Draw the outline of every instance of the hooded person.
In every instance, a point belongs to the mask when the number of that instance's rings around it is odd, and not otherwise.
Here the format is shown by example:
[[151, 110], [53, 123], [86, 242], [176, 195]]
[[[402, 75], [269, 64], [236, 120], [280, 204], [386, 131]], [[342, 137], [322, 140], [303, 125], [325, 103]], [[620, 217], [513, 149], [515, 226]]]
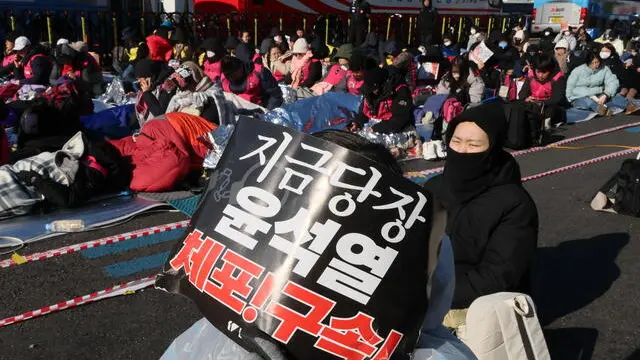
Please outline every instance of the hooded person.
[[292, 51], [293, 57], [291, 61], [291, 73], [284, 78], [284, 82], [291, 85], [294, 88], [301, 88], [299, 87], [309, 88], [322, 78], [322, 63], [317, 59], [313, 58], [313, 53], [305, 38], [299, 38], [294, 44]]
[[443, 42], [441, 48], [442, 56], [450, 60], [450, 61], [454, 58], [458, 56], [460, 52], [458, 47], [454, 40], [454, 36], [450, 34], [445, 34], [442, 39]]
[[204, 52], [204, 58], [202, 64], [205, 73], [212, 82], [217, 82], [220, 78], [222, 74], [221, 65], [221, 59], [226, 55], [226, 51], [219, 40], [215, 38], [207, 38], [201, 43], [200, 47]]
[[412, 117], [412, 108], [413, 102], [409, 88], [398, 76], [390, 76], [388, 68], [373, 68], [367, 70], [364, 75], [364, 83], [360, 91], [364, 96], [359, 114], [348, 127], [350, 131], [356, 131], [362, 128], [364, 124], [372, 120], [376, 122], [372, 127], [373, 131], [379, 133], [397, 133], [402, 131], [411, 123]]
[[370, 6], [367, 0], [353, 0], [350, 10], [351, 23], [349, 29], [348, 43], [354, 44], [356, 46], [362, 44], [365, 38], [366, 31], [368, 24], [368, 19], [371, 12]]
[[149, 59], [142, 59], [137, 62], [135, 66], [135, 74], [141, 90], [139, 91], [135, 107], [136, 114], [140, 127], [150, 120], [164, 114], [171, 99], [175, 93], [176, 88], [168, 89], [162, 86], [164, 82], [173, 71], [162, 62]]
[[417, 20], [420, 31], [420, 35], [421, 45], [427, 47], [431, 46], [433, 39], [433, 34], [435, 30], [435, 26], [437, 21], [438, 13], [436, 9], [434, 8], [431, 0], [423, 0], [421, 9]]
[[543, 52], [547, 53], [551, 53], [553, 51], [554, 47], [554, 40], [556, 35], [554, 33], [552, 28], [548, 27], [549, 28], [544, 29], [540, 36], [540, 38], [539, 45]]
[[74, 80], [81, 83], [80, 88], [86, 88], [92, 97], [102, 94], [104, 81], [101, 67], [93, 56], [84, 50], [86, 44], [81, 42], [70, 44], [61, 44], [56, 47], [56, 61], [50, 76], [51, 84], [54, 85], [62, 77], [70, 80]]
[[576, 37], [572, 34], [571, 27], [568, 27], [557, 34], [553, 42], [558, 43], [561, 39], [565, 39], [567, 42], [568, 46], [567, 51], [572, 52], [576, 49], [577, 43]]
[[222, 59], [222, 70], [223, 74], [220, 80], [222, 89], [226, 92], [234, 94], [251, 103], [259, 105], [271, 110], [282, 105], [283, 101], [282, 91], [269, 70], [261, 65], [250, 62], [246, 63], [239, 59], [231, 56], [227, 56]]
[[[450, 123], [447, 132], [448, 155], [443, 174], [430, 179], [425, 185], [444, 206], [448, 213], [446, 233], [451, 238], [455, 268], [455, 286], [452, 309], [467, 309], [474, 300], [482, 296], [500, 292], [520, 292], [529, 293], [530, 287], [529, 275], [537, 246], [538, 230], [538, 215], [536, 207], [531, 197], [522, 185], [519, 166], [513, 157], [503, 149], [507, 128], [507, 121], [502, 103], [494, 101], [464, 111]], [[457, 328], [464, 323], [465, 311], [451, 311], [445, 319], [445, 326]]]

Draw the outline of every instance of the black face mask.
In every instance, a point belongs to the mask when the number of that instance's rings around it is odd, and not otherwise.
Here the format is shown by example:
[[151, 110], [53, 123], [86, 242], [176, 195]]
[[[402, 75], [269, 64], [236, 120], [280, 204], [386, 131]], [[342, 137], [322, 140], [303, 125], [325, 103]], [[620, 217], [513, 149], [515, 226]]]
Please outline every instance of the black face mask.
[[443, 175], [444, 184], [448, 189], [448, 202], [452, 204], [460, 204], [465, 203], [483, 192], [490, 186], [493, 181], [495, 176], [493, 166], [495, 155], [489, 150], [479, 153], [459, 153], [449, 147], [447, 150], [447, 159]]

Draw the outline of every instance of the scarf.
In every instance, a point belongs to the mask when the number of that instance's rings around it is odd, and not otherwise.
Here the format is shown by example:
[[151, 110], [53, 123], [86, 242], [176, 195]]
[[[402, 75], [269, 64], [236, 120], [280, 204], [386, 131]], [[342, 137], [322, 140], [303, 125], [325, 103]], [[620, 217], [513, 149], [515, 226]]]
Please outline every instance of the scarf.
[[302, 80], [302, 72], [305, 66], [310, 62], [313, 55], [312, 51], [308, 51], [303, 57], [298, 59], [295, 55], [291, 61], [291, 68], [292, 80], [291, 87], [295, 89], [299, 87], [299, 85]]

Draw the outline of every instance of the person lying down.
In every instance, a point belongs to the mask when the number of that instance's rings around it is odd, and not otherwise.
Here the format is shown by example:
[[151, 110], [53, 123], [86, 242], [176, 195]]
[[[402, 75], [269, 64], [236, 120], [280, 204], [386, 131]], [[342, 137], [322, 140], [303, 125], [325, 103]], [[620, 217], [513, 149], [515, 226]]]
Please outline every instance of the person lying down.
[[128, 188], [131, 177], [131, 170], [128, 163], [113, 146], [106, 142], [91, 142], [79, 131], [57, 152], [46, 152], [0, 167], [0, 219], [32, 213], [37, 211], [78, 206], [95, 196], [122, 191]]

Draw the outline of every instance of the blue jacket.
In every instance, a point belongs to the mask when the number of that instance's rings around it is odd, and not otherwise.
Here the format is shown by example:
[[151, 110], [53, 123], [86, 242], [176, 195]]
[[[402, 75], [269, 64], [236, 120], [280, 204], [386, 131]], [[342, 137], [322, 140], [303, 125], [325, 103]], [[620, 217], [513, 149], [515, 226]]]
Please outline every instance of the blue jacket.
[[607, 66], [603, 66], [596, 70], [592, 70], [587, 64], [583, 64], [572, 71], [569, 76], [567, 83], [566, 94], [567, 98], [570, 102], [579, 98], [592, 96], [596, 95], [605, 94], [610, 98], [614, 96], [617, 92], [619, 87], [619, 81]]

